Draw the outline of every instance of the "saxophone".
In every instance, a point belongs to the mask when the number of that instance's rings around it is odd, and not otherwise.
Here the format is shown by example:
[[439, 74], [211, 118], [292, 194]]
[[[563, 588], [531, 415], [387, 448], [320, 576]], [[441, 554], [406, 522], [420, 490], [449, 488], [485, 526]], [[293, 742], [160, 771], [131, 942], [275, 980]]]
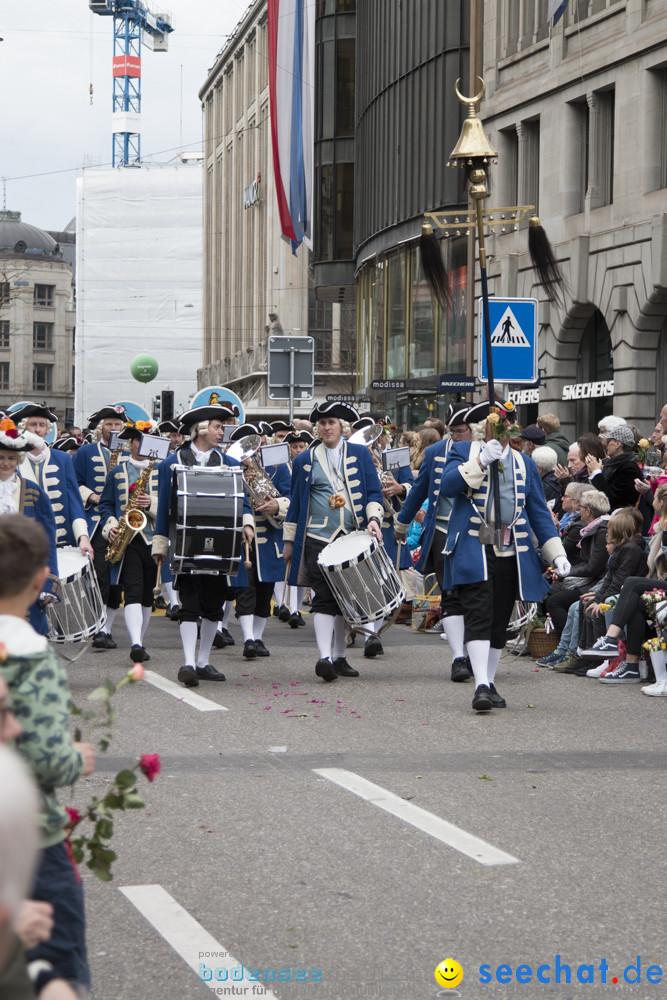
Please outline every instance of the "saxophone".
[[145, 494], [152, 469], [154, 465], [154, 459], [151, 459], [137, 481], [134, 489], [130, 494], [129, 499], [119, 520], [115, 538], [109, 542], [106, 553], [106, 559], [113, 564], [121, 561], [128, 546], [137, 533], [143, 530], [147, 523], [146, 514], [137, 506], [137, 498]]
[[110, 457], [108, 469], [108, 472], [112, 471], [118, 464], [120, 453], [122, 448], [121, 444], [110, 452]]

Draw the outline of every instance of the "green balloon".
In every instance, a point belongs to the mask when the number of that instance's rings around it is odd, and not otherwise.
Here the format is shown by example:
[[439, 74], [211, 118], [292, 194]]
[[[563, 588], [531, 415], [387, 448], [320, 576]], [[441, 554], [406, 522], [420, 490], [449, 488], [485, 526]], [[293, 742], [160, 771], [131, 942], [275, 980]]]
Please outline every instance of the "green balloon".
[[130, 365], [130, 372], [134, 379], [143, 383], [147, 383], [155, 379], [158, 373], [159, 368], [157, 360], [153, 357], [147, 354], [140, 354], [133, 358]]

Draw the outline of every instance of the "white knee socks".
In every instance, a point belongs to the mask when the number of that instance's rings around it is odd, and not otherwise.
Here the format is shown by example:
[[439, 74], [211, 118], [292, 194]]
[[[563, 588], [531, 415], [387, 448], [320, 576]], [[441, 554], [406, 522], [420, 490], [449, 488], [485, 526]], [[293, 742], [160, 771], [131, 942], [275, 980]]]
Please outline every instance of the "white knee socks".
[[227, 601], [224, 606], [222, 622], [221, 623], [223, 628], [227, 628], [230, 617], [234, 607], [234, 601]]
[[315, 635], [320, 659], [331, 659], [332, 647], [332, 640], [334, 632], [335, 622], [335, 618], [330, 615], [319, 613], [313, 614], [313, 620]]
[[152, 607], [146, 607], [142, 606], [142, 619], [141, 642], [143, 646], [143, 640], [151, 617], [152, 611]]
[[209, 664], [212, 645], [217, 629], [217, 621], [211, 621], [207, 619], [202, 619], [200, 629], [200, 643], [199, 654], [197, 660], [197, 666], [204, 667]]
[[260, 617], [255, 615], [253, 618], [253, 638], [257, 641], [262, 639], [267, 620], [266, 618]]
[[491, 647], [489, 651], [488, 664], [488, 676], [489, 684], [494, 684], [497, 669], [503, 650]]
[[464, 656], [464, 636], [465, 632], [464, 617], [461, 615], [444, 617], [444, 628], [451, 651], [452, 659], [460, 658]]
[[306, 587], [289, 587], [289, 609], [291, 614], [298, 613], [300, 612], [306, 590]]
[[237, 618], [242, 629], [243, 638], [244, 642], [254, 639], [253, 631], [254, 627], [254, 615], [242, 615]]
[[488, 673], [488, 665], [490, 646], [490, 640], [472, 640], [467, 643], [467, 652], [470, 660], [474, 675], [476, 687], [489, 684]]
[[333, 659], [337, 659], [345, 656], [346, 648], [346, 642], [345, 623], [343, 617], [339, 615], [334, 617]]
[[143, 623], [142, 606], [138, 603], [125, 605], [124, 610], [124, 619], [127, 630], [129, 634], [131, 646], [142, 645], [142, 629]]
[[106, 623], [105, 628], [106, 634], [110, 634], [112, 630], [113, 625], [117, 610], [118, 609], [113, 609], [106, 606], [105, 610], [106, 612]]
[[194, 666], [196, 658], [196, 648], [198, 629], [197, 622], [183, 621], [179, 624], [179, 628], [185, 661], [185, 665]]

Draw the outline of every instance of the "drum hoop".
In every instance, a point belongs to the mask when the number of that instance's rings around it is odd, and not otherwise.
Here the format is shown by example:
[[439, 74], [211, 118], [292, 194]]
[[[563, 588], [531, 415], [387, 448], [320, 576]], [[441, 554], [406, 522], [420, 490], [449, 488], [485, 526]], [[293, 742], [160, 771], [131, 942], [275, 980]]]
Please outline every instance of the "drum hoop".
[[350, 532], [346, 535], [342, 535], [332, 541], [319, 553], [317, 558], [318, 564], [329, 569], [335, 568], [340, 571], [367, 560], [368, 556], [375, 553], [380, 548], [376, 538], [372, 535], [368, 535], [371, 541], [369, 545], [361, 552], [355, 556], [338, 563], [326, 563], [322, 558], [326, 550], [341, 538], [349, 537]]

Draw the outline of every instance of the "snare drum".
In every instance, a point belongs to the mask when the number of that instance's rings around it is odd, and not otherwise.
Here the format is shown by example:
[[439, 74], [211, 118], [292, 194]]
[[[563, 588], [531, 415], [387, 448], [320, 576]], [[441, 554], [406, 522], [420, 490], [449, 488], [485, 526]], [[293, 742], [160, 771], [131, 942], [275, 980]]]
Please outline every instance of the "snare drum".
[[65, 546], [57, 549], [58, 569], [62, 592], [62, 602], [48, 604], [46, 610], [50, 625], [48, 638], [56, 644], [85, 642], [104, 627], [106, 620], [105, 610], [91, 558], [87, 555], [83, 555], [77, 547]]
[[324, 548], [318, 556], [318, 562], [339, 605], [347, 624], [353, 628], [389, 617], [396, 610], [401, 607], [406, 595], [395, 568], [383, 545], [366, 531], [356, 531], [339, 537]]
[[244, 494], [242, 470], [229, 467], [190, 467], [174, 465], [170, 514], [170, 568], [174, 574], [237, 574], [241, 562]]

